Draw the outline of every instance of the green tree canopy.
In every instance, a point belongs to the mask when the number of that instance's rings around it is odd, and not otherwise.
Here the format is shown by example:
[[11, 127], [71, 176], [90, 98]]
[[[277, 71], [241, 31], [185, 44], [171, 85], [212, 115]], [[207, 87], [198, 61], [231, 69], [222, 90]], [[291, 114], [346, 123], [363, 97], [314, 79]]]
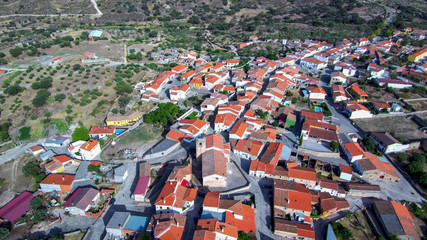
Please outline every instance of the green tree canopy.
[[37, 210], [42, 206], [42, 202], [43, 202], [42, 198], [38, 197], [34, 198], [29, 204], [29, 208], [33, 211], [36, 211]]
[[32, 177], [36, 176], [40, 173], [41, 169], [39, 163], [35, 161], [33, 161], [26, 163], [22, 168], [22, 172], [25, 177]]
[[9, 229], [5, 228], [1, 227], [3, 228], [0, 228], [0, 239], [5, 239], [9, 236], [10, 232]]
[[86, 141], [89, 139], [89, 130], [85, 128], [76, 128], [72, 135], [72, 140], [73, 142], [81, 140]]
[[38, 107], [40, 107], [46, 104], [47, 99], [49, 98], [51, 94], [48, 90], [44, 89], [42, 89], [38, 91], [32, 101], [33, 106]]

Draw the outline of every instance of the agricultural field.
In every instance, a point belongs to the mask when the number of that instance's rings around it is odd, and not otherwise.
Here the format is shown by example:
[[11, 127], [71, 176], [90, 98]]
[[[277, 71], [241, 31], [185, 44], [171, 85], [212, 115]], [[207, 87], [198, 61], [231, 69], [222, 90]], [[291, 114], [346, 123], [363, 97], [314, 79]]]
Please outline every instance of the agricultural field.
[[[395, 116], [391, 115], [386, 117], [378, 117], [362, 119], [354, 119], [353, 122], [365, 132], [371, 132], [375, 131], [382, 132], [388, 131], [389, 132], [394, 132], [396, 135], [396, 137], [400, 137], [409, 140], [418, 140], [427, 137], [426, 133], [424, 133], [419, 130], [419, 126], [410, 119], [404, 116]], [[426, 118], [427, 114], [418, 114], [422, 118]]]

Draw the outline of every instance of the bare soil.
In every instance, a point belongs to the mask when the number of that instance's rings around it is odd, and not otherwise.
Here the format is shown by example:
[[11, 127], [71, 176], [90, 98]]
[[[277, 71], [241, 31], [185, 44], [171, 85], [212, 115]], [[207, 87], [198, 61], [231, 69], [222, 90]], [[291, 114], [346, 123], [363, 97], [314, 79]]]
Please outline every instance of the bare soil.
[[[381, 131], [386, 132], [384, 131], [394, 132], [397, 137], [402, 137], [411, 140], [426, 138], [427, 134], [423, 133], [424, 132], [419, 131], [419, 126], [410, 119], [403, 116], [395, 116], [391, 115], [388, 117], [384, 117], [361, 119], [355, 119], [353, 120], [362, 130], [366, 132]], [[420, 114], [420, 118], [425, 118], [427, 115], [425, 114]]]
[[3, 180], [4, 178], [4, 184], [1, 189], [0, 196], [0, 206], [3, 206], [13, 199], [15, 196], [17, 194], [30, 189], [32, 183], [31, 178], [25, 178], [23, 175], [21, 170], [25, 163], [35, 158], [31, 154], [26, 154], [18, 160], [15, 160], [2, 165], [0, 169], [0, 175]]
[[353, 235], [353, 239], [375, 239], [376, 235], [374, 233], [371, 229], [365, 217], [362, 212], [358, 211], [357, 211], [350, 218], [344, 217], [340, 222], [343, 226], [347, 228], [351, 231]]

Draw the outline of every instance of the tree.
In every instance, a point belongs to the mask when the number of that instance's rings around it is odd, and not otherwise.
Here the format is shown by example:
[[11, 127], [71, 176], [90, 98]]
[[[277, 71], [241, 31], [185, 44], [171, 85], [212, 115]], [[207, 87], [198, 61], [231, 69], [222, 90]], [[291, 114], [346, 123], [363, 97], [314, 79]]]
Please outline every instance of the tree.
[[375, 142], [372, 138], [368, 137], [365, 137], [362, 141], [367, 150], [367, 151], [372, 152], [376, 151], [375, 150]]
[[331, 141], [333, 142], [330, 142], [330, 147], [332, 148], [333, 152], [336, 152], [339, 146], [339, 143], [335, 141]]
[[10, 49], [9, 52], [13, 57], [17, 57], [23, 53], [23, 48], [19, 47], [18, 45], [17, 47]]
[[249, 234], [242, 231], [238, 233], [238, 240], [256, 240], [256, 237], [251, 237]]
[[32, 162], [29, 162], [22, 167], [22, 172], [25, 178], [26, 177], [32, 177], [36, 176], [40, 173], [41, 169], [39, 163], [35, 161], [30, 161]]
[[73, 142], [81, 140], [86, 141], [89, 139], [89, 130], [85, 128], [76, 128], [72, 135], [72, 140]]
[[10, 232], [9, 229], [2, 227], [0, 229], [0, 239], [5, 239], [9, 236]]
[[42, 202], [43, 202], [42, 198], [38, 197], [34, 198], [29, 204], [29, 208], [33, 211], [36, 211], [37, 210], [42, 206]]
[[62, 94], [56, 94], [54, 97], [56, 101], [60, 102], [66, 98], [65, 94], [61, 93]]
[[424, 166], [426, 162], [426, 157], [425, 159], [424, 155], [419, 154], [415, 154], [412, 161], [408, 166], [408, 169], [410, 173], [415, 174], [419, 173], [424, 171]]
[[34, 223], [38, 223], [45, 220], [46, 218], [46, 211], [42, 209], [40, 209], [36, 211], [33, 216], [32, 220]]
[[51, 93], [49, 91], [45, 89], [42, 89], [38, 91], [32, 101], [33, 106], [38, 107], [40, 107], [44, 105], [49, 97], [50, 97]]
[[12, 95], [12, 96], [17, 94], [23, 90], [19, 85], [15, 84], [13, 85], [12, 85], [6, 88], [5, 93], [11, 95]]
[[188, 23], [193, 24], [200, 24], [200, 18], [197, 16], [193, 16], [195, 15], [191, 16], [188, 20]]
[[397, 154], [397, 157], [398, 161], [403, 162], [407, 161], [407, 154], [403, 152], [401, 152]]

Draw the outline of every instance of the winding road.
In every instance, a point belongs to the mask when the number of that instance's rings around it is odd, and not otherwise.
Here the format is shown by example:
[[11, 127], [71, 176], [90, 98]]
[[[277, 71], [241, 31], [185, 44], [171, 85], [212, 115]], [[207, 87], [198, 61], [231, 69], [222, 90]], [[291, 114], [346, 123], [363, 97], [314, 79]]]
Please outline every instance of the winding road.
[[5, 15], [1, 15], [0, 18], [17, 17], [57, 17], [64, 16], [62, 17], [71, 16], [92, 16], [101, 17], [103, 14], [100, 10], [97, 5], [96, 0], [90, 0], [97, 13], [93, 14], [15, 14]]

